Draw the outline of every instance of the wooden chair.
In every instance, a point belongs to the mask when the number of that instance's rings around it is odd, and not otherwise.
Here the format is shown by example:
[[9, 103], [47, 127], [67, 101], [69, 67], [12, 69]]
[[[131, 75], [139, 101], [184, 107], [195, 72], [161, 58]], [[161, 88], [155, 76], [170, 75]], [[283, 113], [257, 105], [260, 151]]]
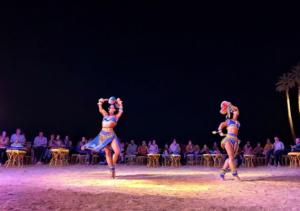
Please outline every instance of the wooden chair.
[[170, 166], [171, 164], [170, 156], [168, 155], [162, 155], [162, 166]]
[[203, 159], [202, 155], [196, 155], [195, 158], [195, 165], [202, 165], [203, 163]]
[[146, 165], [147, 163], [147, 157], [145, 156], [137, 156], [136, 159], [136, 163], [139, 165]]
[[128, 165], [132, 165], [136, 164], [136, 155], [125, 155], [125, 164]]
[[195, 163], [195, 156], [192, 154], [188, 154], [187, 156], [186, 154], [187, 161], [187, 165], [192, 165], [192, 167]]

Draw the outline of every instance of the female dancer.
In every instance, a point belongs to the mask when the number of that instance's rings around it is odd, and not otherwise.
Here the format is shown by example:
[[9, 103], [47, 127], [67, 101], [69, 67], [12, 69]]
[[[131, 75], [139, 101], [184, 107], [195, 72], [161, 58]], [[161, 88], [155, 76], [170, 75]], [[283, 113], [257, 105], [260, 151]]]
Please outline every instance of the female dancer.
[[[99, 111], [103, 116], [102, 125], [102, 129], [98, 136], [93, 140], [88, 143], [81, 148], [84, 149], [89, 149], [98, 152], [104, 148], [108, 165], [111, 171], [112, 178], [115, 178], [115, 166], [117, 162], [118, 158], [120, 154], [120, 144], [118, 139], [113, 129], [116, 126], [119, 119], [123, 113], [123, 103], [120, 98], [116, 99], [112, 97], [108, 99], [102, 99], [104, 98], [99, 99], [98, 103]], [[108, 114], [102, 106], [104, 102], [108, 102], [110, 104]], [[113, 157], [111, 154], [111, 147], [114, 152]], [[116, 109], [119, 109], [116, 115]]]
[[[228, 154], [228, 158], [225, 162], [221, 172], [220, 176], [223, 180], [225, 179], [225, 175], [228, 169], [228, 167], [230, 168], [233, 176], [238, 180], [240, 180], [236, 168], [235, 160], [235, 156], [238, 151], [239, 144], [239, 140], [237, 136], [240, 125], [238, 121], [239, 111], [238, 107], [237, 107], [226, 101], [221, 102], [221, 108], [220, 113], [224, 115], [226, 115], [226, 121], [223, 122], [219, 125], [217, 133], [221, 136], [225, 136], [222, 141], [221, 144], [222, 148], [224, 148]], [[223, 129], [226, 127], [227, 131], [227, 132], [226, 136], [223, 132]]]

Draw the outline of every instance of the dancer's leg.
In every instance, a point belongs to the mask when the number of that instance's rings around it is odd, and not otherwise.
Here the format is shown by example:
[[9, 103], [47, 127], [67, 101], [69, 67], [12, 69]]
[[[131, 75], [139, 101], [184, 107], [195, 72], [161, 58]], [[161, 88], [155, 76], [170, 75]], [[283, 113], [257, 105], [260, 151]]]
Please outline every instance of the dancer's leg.
[[237, 178], [238, 180], [239, 178], [237, 172], [235, 163], [234, 158], [234, 147], [231, 142], [226, 142], [225, 144], [225, 148], [228, 155], [229, 166], [231, 170], [233, 176]]
[[117, 139], [114, 139], [111, 144], [111, 146], [114, 152], [113, 157], [112, 163], [114, 167], [115, 166], [118, 160], [118, 158], [120, 154], [120, 147]]
[[112, 168], [113, 166], [111, 154], [111, 149], [110, 151], [109, 146], [105, 147], [104, 149], [106, 157], [106, 161], [107, 161], [109, 167]]

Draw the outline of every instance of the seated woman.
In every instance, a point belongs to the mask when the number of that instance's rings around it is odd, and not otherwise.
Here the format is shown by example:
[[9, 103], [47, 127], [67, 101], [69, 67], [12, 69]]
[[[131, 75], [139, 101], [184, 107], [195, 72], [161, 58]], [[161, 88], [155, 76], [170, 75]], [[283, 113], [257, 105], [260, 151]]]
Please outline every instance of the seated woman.
[[6, 149], [9, 145], [9, 137], [7, 135], [6, 131], [3, 131], [0, 137], [0, 167], [3, 163], [4, 165], [5, 159]]
[[194, 147], [191, 140], [189, 140], [188, 144], [186, 146], [186, 155], [193, 155], [194, 153]]
[[147, 141], [142, 141], [142, 146], [141, 144], [138, 148], [138, 155], [141, 156], [147, 156], [148, 148], [146, 142]]
[[207, 145], [205, 144], [201, 150], [201, 154], [210, 154], [210, 151]]
[[175, 138], [169, 148], [169, 152], [170, 154], [179, 155], [181, 150], [179, 145], [176, 141], [176, 140]]
[[244, 155], [253, 155], [253, 149], [249, 141], [247, 141], [247, 142], [243, 149]]
[[60, 135], [57, 135], [55, 139], [52, 143], [53, 144], [52, 147], [55, 148], [65, 148], [64, 142], [61, 140]]
[[163, 157], [167, 157], [169, 154], [169, 149], [168, 144], [165, 144], [162, 154]]
[[148, 154], [158, 154], [159, 152], [158, 145], [156, 144], [156, 140], [153, 140], [148, 149]]
[[200, 146], [198, 145], [194, 145], [194, 151], [193, 149], [194, 153], [195, 156], [200, 155], [201, 151], [200, 150]]
[[263, 157], [263, 149], [260, 143], [258, 142], [256, 147], [254, 148], [253, 153], [255, 156], [259, 157]]

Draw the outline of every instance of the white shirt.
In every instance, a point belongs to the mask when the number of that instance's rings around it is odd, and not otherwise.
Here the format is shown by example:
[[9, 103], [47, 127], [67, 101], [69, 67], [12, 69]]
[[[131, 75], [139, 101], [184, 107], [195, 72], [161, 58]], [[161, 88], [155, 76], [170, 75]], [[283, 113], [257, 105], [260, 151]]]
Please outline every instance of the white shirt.
[[17, 142], [23, 145], [25, 144], [25, 136], [21, 134], [20, 135], [14, 134], [11, 136], [10, 142], [13, 143]]
[[275, 142], [273, 145], [274, 149], [274, 151], [283, 150], [284, 150], [284, 145], [281, 141], [277, 141], [279, 142]]

